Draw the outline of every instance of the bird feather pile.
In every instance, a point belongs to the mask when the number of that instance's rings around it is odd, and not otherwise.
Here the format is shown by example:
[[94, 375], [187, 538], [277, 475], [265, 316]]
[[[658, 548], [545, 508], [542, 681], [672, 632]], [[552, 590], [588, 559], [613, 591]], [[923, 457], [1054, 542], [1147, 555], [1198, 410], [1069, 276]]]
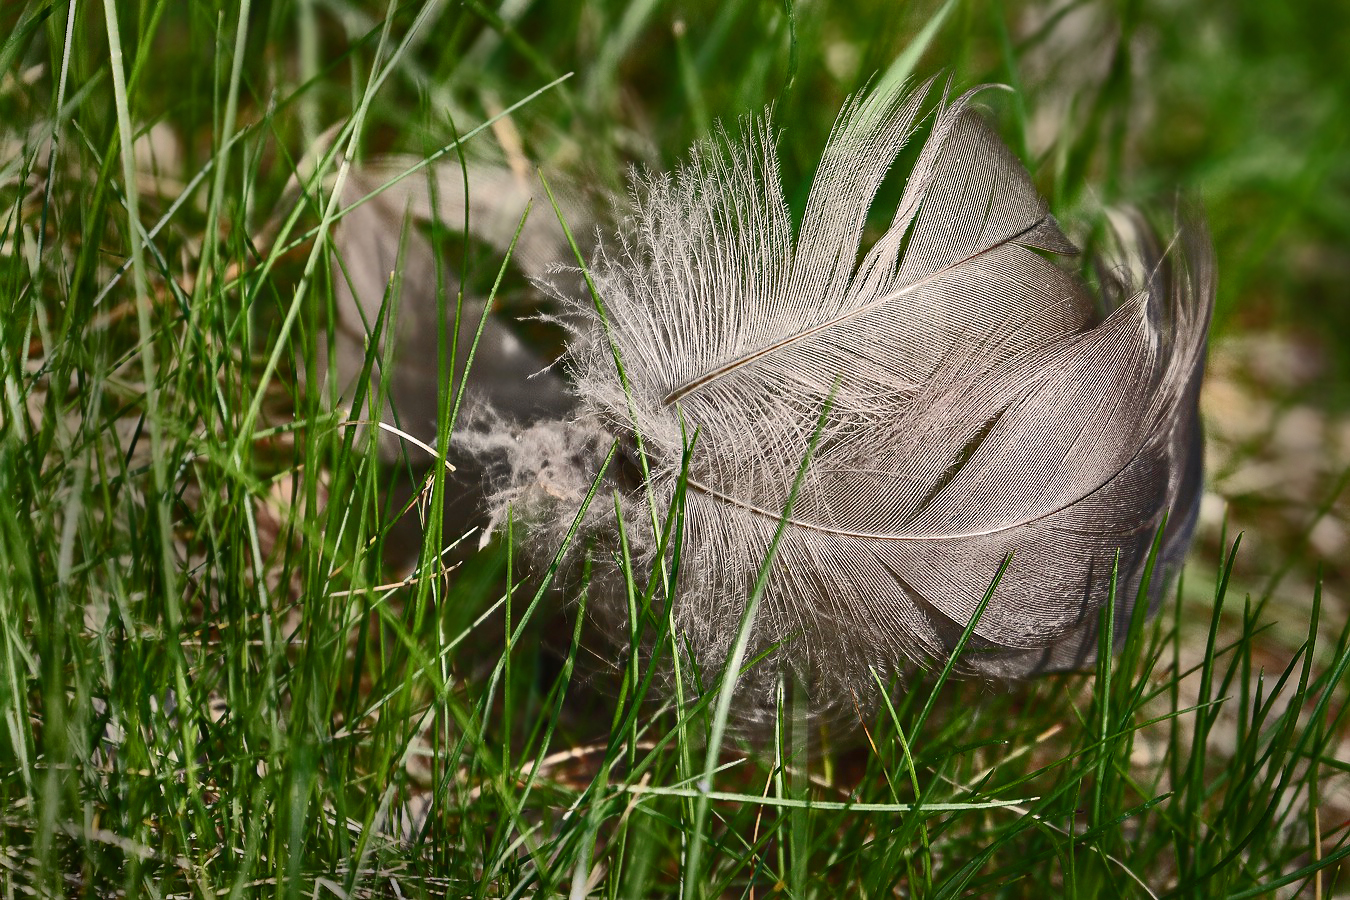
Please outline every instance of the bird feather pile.
[[[571, 554], [588, 554], [588, 611], [627, 647], [633, 603], [619, 557], [625, 548], [639, 569], [666, 574], [654, 617], [668, 617], [677, 653], [714, 685], [746, 628], [745, 659], [760, 661], [738, 677], [735, 714], [743, 726], [772, 721], [781, 683], [803, 686], [814, 718], [849, 718], [914, 665], [944, 665], [1006, 559], [1006, 569], [972, 630], [956, 670], [996, 679], [1083, 667], [1096, 657], [1100, 617], [1115, 577], [1117, 623], [1128, 622], [1156, 536], [1161, 569], [1178, 568], [1198, 514], [1202, 466], [1197, 401], [1214, 287], [1214, 264], [1203, 227], [1179, 220], [1162, 240], [1136, 215], [1113, 216], [1111, 254], [1097, 261], [1096, 290], [1064, 263], [1076, 252], [1019, 163], [971, 106], [973, 92], [925, 111], [933, 82], [914, 90], [882, 89], [845, 107], [828, 140], [798, 227], [784, 196], [772, 127], [766, 115], [738, 139], [719, 132], [677, 174], [637, 176], [629, 209], [586, 265], [594, 296], [568, 294], [575, 336], [564, 359], [578, 406], [568, 417], [514, 429], [478, 429], [462, 436], [470, 450], [506, 459], [493, 504], [499, 519], [510, 507], [545, 560], [561, 545], [601, 463], [617, 447], [601, 496], [582, 520]], [[868, 216], [903, 147], [925, 136], [888, 228], [865, 247]], [[662, 533], [672, 505], [682, 512], [677, 541]], [[1165, 579], [1157, 573], [1141, 602], [1157, 606]]]

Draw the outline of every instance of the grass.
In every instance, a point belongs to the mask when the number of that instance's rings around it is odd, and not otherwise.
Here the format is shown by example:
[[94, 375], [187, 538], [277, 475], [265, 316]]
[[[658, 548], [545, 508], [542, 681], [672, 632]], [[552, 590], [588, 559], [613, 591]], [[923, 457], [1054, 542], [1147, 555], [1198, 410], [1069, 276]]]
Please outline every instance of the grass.
[[[1350, 349], [1343, 297], [1350, 232], [1342, 11], [1328, 0], [1288, 13], [1272, 4], [1070, 5], [1063, 14], [1032, 4], [855, 5], [595, 3], [178, 2], [25, 2], [0, 9], [0, 804], [0, 896], [819, 896], [1329, 897], [1345, 889], [1349, 845], [1346, 590], [1343, 420]], [[586, 167], [597, 182], [617, 189], [628, 161], [671, 166], [710, 125], [775, 103], [790, 194], [800, 201], [839, 103], [899, 57], [926, 71], [948, 66], [959, 85], [1005, 80], [1020, 92], [990, 98], [1002, 127], [1066, 220], [1086, 218], [1100, 202], [1168, 198], [1178, 184], [1201, 193], [1214, 228], [1222, 279], [1216, 342], [1221, 350], [1272, 332], [1321, 367], [1299, 380], [1222, 369], [1217, 386], [1268, 416], [1243, 433], [1214, 408], [1213, 496], [1245, 538], [1208, 514], [1176, 602], [1091, 674], [998, 688], [931, 675], [879, 713], [859, 747], [825, 747], [790, 729], [757, 753], [707, 754], [703, 735], [725, 722], [725, 703], [678, 710], [647, 697], [648, 673], [635, 664], [611, 670], [554, 596], [520, 575], [509, 541], [497, 541], [445, 572], [439, 527], [445, 475], [435, 478], [426, 543], [406, 584], [382, 565], [390, 519], [372, 435], [346, 426], [317, 385], [334, 302], [327, 256], [342, 160], [393, 148], [423, 154], [516, 136], [547, 171]], [[1253, 466], [1279, 466], [1285, 421], [1297, 413], [1328, 437], [1299, 493], [1251, 486]], [[455, 391], [446, 377], [439, 434], [448, 437]], [[635, 598], [661, 583], [632, 571]], [[501, 258], [468, 275], [493, 283]], [[461, 241], [447, 241], [447, 259], [468, 258]]]

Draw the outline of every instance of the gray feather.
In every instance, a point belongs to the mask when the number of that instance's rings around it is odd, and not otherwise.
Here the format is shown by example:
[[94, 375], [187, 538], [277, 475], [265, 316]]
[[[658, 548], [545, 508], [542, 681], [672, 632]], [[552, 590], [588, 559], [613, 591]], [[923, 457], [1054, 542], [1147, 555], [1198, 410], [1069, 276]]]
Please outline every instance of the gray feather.
[[[526, 277], [538, 278], [573, 257], [557, 218], [545, 202], [542, 212], [527, 186], [506, 167], [487, 163], [441, 163], [427, 173], [394, 180], [415, 166], [416, 160], [386, 156], [350, 170], [342, 201], [350, 208], [335, 230], [332, 273], [335, 299], [334, 376], [341, 399], [350, 403], [369, 356], [372, 362], [366, 416], [372, 415], [384, 380], [388, 389], [379, 408], [381, 418], [429, 445], [437, 440], [440, 306], [445, 304], [446, 336], [455, 357], [453, 387], [468, 377], [462, 419], [490, 416], [503, 427], [566, 415], [575, 404], [561, 379], [494, 314], [486, 318], [471, 370], [467, 364], [486, 298], [465, 296], [457, 342], [452, 334], [455, 300], [462, 274], [447, 266], [437, 278], [437, 258], [418, 226], [436, 221], [450, 230], [467, 233], [503, 254], [510, 246], [531, 199], [536, 203], [516, 239], [510, 262]], [[443, 534], [448, 542], [459, 538], [484, 519], [484, 487], [490, 473], [481, 455], [460, 454], [453, 445], [448, 453], [459, 470], [448, 479]], [[436, 461], [383, 430], [377, 442], [381, 459], [417, 476]], [[385, 549], [397, 565], [410, 564], [421, 544], [421, 531], [412, 515], [394, 525]], [[400, 508], [421, 486], [415, 478], [394, 481], [395, 507]], [[387, 316], [384, 334], [394, 336], [389, 373], [384, 372], [385, 346], [374, 341], [381, 316]], [[590, 210], [578, 200], [563, 200], [570, 221], [586, 221]], [[318, 356], [326, 365], [327, 351]]]
[[[1166, 247], [1135, 217], [1116, 222], [1117, 258], [1104, 262], [1111, 288], [1100, 298], [1054, 257], [1076, 253], [1018, 162], [969, 105], [971, 94], [939, 105], [888, 230], [866, 249], [863, 230], [875, 196], [902, 147], [919, 131], [930, 83], [917, 91], [878, 93], [846, 107], [828, 141], [799, 228], [793, 230], [768, 121], [751, 126], [742, 141], [719, 134], [677, 174], [641, 178], [629, 217], [588, 264], [606, 317], [585, 298], [570, 298], [584, 326], [567, 357], [581, 411], [570, 419], [538, 425], [515, 446], [593, 448], [569, 457], [577, 467], [593, 466], [611, 439], [635, 459], [639, 436], [651, 479], [623, 495], [624, 524], [647, 565], [656, 552], [647, 497], [670, 504], [688, 451], [687, 505], [681, 565], [669, 612], [691, 661], [713, 678], [725, 663], [803, 460], [816, 441], [752, 626], [750, 655], [769, 654], [738, 686], [742, 722], [768, 718], [782, 676], [806, 684], [817, 716], [846, 715], [873, 696], [875, 680], [946, 659], [1006, 556], [1012, 561], [974, 631], [958, 670], [997, 679], [1083, 666], [1095, 657], [1097, 624], [1118, 558], [1118, 614], [1127, 622], [1153, 538], [1167, 520], [1160, 561], [1175, 570], [1189, 541], [1200, 494], [1201, 445], [1196, 403], [1214, 288], [1214, 267], [1204, 229], [1185, 223]], [[501, 495], [555, 542], [566, 531], [587, 478], [552, 474], [546, 486], [528, 448], [512, 458], [513, 477]], [[590, 607], [626, 640], [627, 597], [602, 548], [597, 557]], [[613, 510], [588, 520], [592, 546], [613, 546]]]
[[[437, 279], [435, 254], [417, 225], [436, 221], [452, 230], [465, 231], [500, 251], [507, 250], [532, 194], [507, 168], [488, 164], [443, 164], [432, 169], [436, 203], [425, 174], [408, 177], [388, 187], [383, 186], [414, 165], [414, 160], [387, 156], [349, 172], [343, 199], [346, 206], [366, 200], [343, 217], [335, 234], [334, 277], [339, 391], [347, 396], [362, 367], [383, 306], [389, 302], [396, 342], [389, 394], [399, 426], [425, 441], [435, 440], [440, 302], [448, 305], [447, 324], [452, 325], [459, 273], [447, 270]], [[531, 383], [525, 379], [546, 365], [527, 350], [496, 317], [487, 318], [473, 372], [474, 398], [481, 396], [501, 415], [525, 420], [564, 413], [571, 405], [560, 379], [547, 372]], [[512, 256], [512, 263], [528, 277], [539, 278], [571, 255], [555, 216], [548, 208], [527, 218]], [[483, 307], [483, 298], [467, 297], [461, 317], [460, 342], [455, 351], [459, 380]], [[382, 453], [392, 460], [402, 456], [396, 438], [381, 435]], [[378, 379], [382, 348], [376, 348], [374, 371]], [[581, 207], [568, 206], [569, 216], [584, 217]], [[448, 296], [437, 296], [441, 285]]]

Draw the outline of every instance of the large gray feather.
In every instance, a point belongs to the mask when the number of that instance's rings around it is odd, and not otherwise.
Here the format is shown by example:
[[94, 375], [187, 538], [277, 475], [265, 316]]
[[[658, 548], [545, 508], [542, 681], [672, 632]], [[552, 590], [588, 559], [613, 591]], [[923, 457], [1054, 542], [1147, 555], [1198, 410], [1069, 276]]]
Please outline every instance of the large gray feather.
[[[570, 298], [584, 325], [567, 358], [581, 412], [510, 436], [479, 436], [476, 447], [508, 452], [513, 475], [500, 492], [555, 550], [603, 453], [617, 440], [630, 478], [645, 457], [651, 478], [622, 492], [623, 522], [643, 564], [657, 563], [650, 500], [662, 511], [673, 501], [688, 452], [683, 552], [669, 611], [683, 651], [711, 680], [728, 660], [750, 596], [790, 499], [795, 499], [751, 629], [748, 659], [767, 652], [766, 660], [741, 679], [737, 709], [744, 724], [770, 717], [782, 677], [806, 684], [815, 715], [847, 715], [874, 696], [875, 677], [894, 679], [913, 664], [942, 664], [974, 614], [1001, 561], [1012, 558], [958, 665], [962, 672], [1000, 678], [1085, 666], [1095, 657], [1099, 616], [1118, 564], [1118, 616], [1127, 621], [1154, 537], [1166, 521], [1159, 559], [1167, 570], [1178, 567], [1190, 539], [1200, 493], [1201, 445], [1196, 405], [1214, 286], [1214, 268], [1204, 230], [1184, 223], [1165, 247], [1135, 217], [1117, 217], [1117, 257], [1104, 261], [1101, 297], [1053, 257], [1076, 253], [1015, 158], [963, 98], [939, 105], [888, 230], [864, 249], [864, 228], [875, 197], [901, 149], [923, 127], [927, 88], [877, 93], [844, 109], [824, 151], [799, 228], [795, 229], [782, 188], [772, 129], [760, 122], [740, 141], [723, 136], [699, 148], [680, 173], [640, 179], [630, 216], [588, 264], [604, 316], [588, 297]], [[585, 523], [594, 558], [590, 606], [626, 642], [628, 598], [616, 569], [613, 506]], [[809, 454], [799, 491], [792, 498], [793, 481]], [[1149, 603], [1156, 605], [1165, 579], [1158, 576]]]

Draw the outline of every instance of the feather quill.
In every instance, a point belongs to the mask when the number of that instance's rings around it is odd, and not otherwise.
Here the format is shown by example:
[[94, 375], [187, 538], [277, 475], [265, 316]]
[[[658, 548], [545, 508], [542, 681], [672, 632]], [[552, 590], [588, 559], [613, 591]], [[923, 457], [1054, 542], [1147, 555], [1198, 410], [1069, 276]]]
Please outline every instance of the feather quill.
[[[682, 649], [710, 683], [726, 662], [804, 459], [805, 467], [750, 633], [750, 656], [765, 659], [738, 681], [736, 710], [743, 727], [771, 721], [778, 684], [785, 677], [806, 686], [813, 716], [840, 719], [874, 697], [876, 680], [900, 677], [910, 665], [942, 664], [969, 623], [1002, 560], [1012, 557], [956, 668], [967, 674], [1003, 679], [1086, 666], [1096, 654], [1099, 615], [1118, 567], [1117, 616], [1127, 622], [1155, 534], [1162, 528], [1160, 563], [1175, 571], [1190, 540], [1200, 497], [1201, 445], [1197, 401], [1214, 287], [1214, 266], [1206, 234], [1198, 224], [1180, 223], [1167, 246], [1136, 216], [1116, 216], [1114, 258], [1101, 261], [1098, 293], [1055, 258], [1077, 253], [1016, 159], [971, 107], [972, 92], [923, 114], [932, 81], [914, 91], [882, 90], [846, 106], [828, 140], [798, 228], [793, 227], [767, 116], [737, 141], [721, 132], [675, 174], [640, 177], [628, 216], [588, 263], [597, 299], [570, 297], [578, 334], [566, 354], [579, 412], [513, 433], [466, 436], [471, 450], [507, 454], [510, 472], [496, 496], [499, 515], [509, 504], [534, 528], [538, 546], [556, 549], [603, 454], [617, 441], [621, 525], [612, 513], [593, 512], [584, 524], [595, 561], [589, 609], [626, 645], [628, 596], [612, 552], [620, 526], [644, 564], [661, 564], [651, 504], [667, 507], [687, 466], [682, 555], [668, 611]], [[888, 229], [865, 249], [867, 215], [899, 152], [927, 124], [927, 134]], [[1158, 604], [1165, 579], [1157, 576], [1144, 603]]]

